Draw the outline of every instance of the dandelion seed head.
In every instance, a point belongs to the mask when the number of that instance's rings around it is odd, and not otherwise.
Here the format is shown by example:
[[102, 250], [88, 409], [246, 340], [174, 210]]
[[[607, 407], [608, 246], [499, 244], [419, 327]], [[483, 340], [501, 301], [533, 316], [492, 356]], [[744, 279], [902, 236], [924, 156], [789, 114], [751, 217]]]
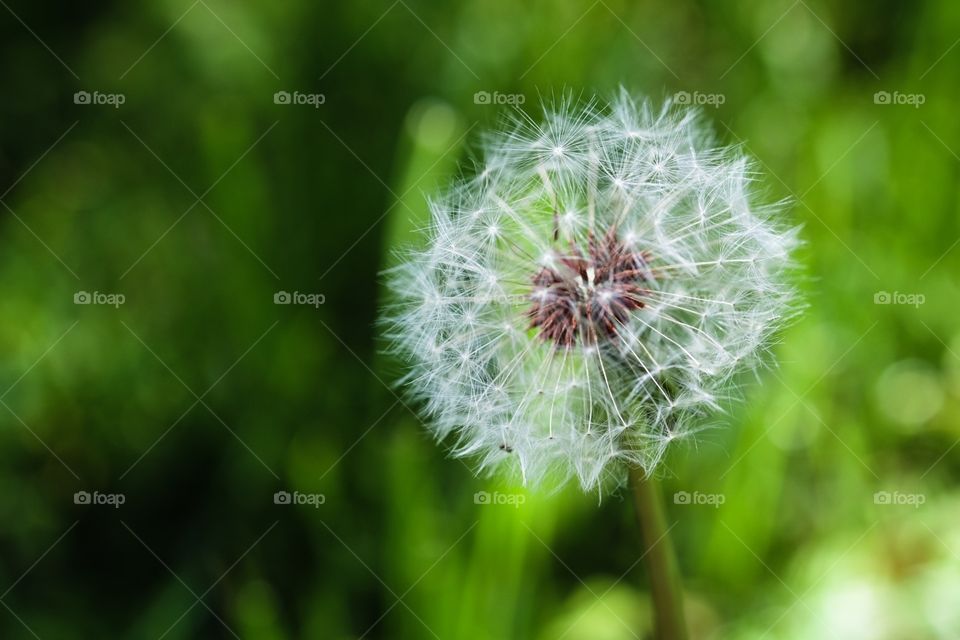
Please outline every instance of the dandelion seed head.
[[737, 392], [736, 374], [759, 365], [773, 334], [793, 312], [790, 256], [798, 242], [797, 231], [782, 223], [780, 206], [756, 204], [750, 164], [736, 149], [718, 147], [696, 111], [658, 107], [623, 92], [607, 106], [563, 100], [547, 108], [541, 121], [522, 115], [485, 139], [483, 161], [474, 176], [462, 178], [431, 204], [432, 219], [423, 249], [411, 250], [388, 276], [396, 300], [386, 312], [387, 333], [396, 351], [411, 365], [402, 383], [423, 405], [435, 436], [450, 441], [454, 455], [473, 458], [482, 472], [513, 472], [526, 484], [558, 486], [574, 478], [586, 491], [622, 483], [631, 464], [653, 473], [669, 448], [692, 435]]

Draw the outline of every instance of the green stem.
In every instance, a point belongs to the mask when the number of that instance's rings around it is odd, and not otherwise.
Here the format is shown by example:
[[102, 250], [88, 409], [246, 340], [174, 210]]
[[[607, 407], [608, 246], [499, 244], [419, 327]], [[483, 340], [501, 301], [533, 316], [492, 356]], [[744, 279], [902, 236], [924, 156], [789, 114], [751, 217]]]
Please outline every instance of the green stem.
[[634, 468], [629, 473], [645, 552], [643, 557], [649, 574], [655, 618], [655, 639], [660, 640], [686, 640], [688, 636], [684, 616], [683, 601], [680, 572], [667, 525], [661, 489], [656, 479], [646, 475], [642, 469]]

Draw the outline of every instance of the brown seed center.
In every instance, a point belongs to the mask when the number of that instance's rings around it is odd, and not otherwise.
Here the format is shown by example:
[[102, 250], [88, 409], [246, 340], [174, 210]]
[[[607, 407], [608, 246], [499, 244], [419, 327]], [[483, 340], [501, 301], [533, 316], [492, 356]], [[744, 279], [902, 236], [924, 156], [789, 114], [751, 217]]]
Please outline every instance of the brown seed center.
[[580, 339], [583, 343], [595, 344], [601, 339], [614, 339], [619, 336], [618, 329], [627, 321], [630, 311], [645, 307], [644, 297], [651, 291], [646, 287], [652, 280], [652, 273], [649, 267], [649, 253], [633, 251], [618, 238], [615, 229], [610, 229], [601, 240], [589, 235], [586, 254], [573, 244], [568, 255], [556, 254], [553, 266], [543, 268], [533, 277], [532, 306], [528, 313], [532, 327], [539, 327], [541, 339], [554, 342], [557, 346], [571, 347]]

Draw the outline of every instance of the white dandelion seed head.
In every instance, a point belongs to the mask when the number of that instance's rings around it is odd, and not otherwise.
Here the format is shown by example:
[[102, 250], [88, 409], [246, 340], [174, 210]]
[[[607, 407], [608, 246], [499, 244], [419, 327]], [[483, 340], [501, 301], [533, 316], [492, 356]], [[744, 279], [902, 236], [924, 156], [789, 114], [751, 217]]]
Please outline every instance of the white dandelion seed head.
[[736, 373], [756, 366], [773, 334], [791, 313], [790, 256], [797, 243], [797, 232], [779, 220], [780, 207], [754, 205], [751, 165], [736, 149], [718, 147], [696, 111], [654, 106], [622, 92], [608, 107], [576, 105], [569, 99], [546, 109], [542, 123], [518, 115], [505, 130], [488, 135], [479, 169], [431, 203], [432, 219], [425, 248], [409, 252], [388, 277], [396, 301], [385, 314], [391, 344], [411, 365], [403, 383], [424, 405], [434, 435], [452, 440], [454, 455], [476, 459], [482, 471], [515, 471], [525, 484], [558, 486], [575, 477], [586, 491], [623, 482], [630, 464], [652, 473], [670, 445], [693, 434], [733, 393]]

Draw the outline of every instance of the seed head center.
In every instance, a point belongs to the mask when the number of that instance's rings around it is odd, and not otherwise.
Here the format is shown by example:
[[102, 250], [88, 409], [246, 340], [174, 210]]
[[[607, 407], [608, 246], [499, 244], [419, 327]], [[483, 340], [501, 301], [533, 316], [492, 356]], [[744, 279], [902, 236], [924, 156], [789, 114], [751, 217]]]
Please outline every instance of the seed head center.
[[532, 305], [528, 313], [533, 328], [538, 326], [541, 338], [563, 347], [571, 347], [579, 341], [592, 345], [602, 340], [614, 340], [620, 338], [621, 328], [627, 323], [631, 311], [645, 307], [653, 275], [648, 265], [650, 257], [648, 253], [635, 251], [619, 240], [615, 229], [611, 229], [599, 240], [592, 234], [588, 237], [586, 253], [572, 243], [568, 254], [555, 254], [552, 267], [543, 267], [533, 278]]

